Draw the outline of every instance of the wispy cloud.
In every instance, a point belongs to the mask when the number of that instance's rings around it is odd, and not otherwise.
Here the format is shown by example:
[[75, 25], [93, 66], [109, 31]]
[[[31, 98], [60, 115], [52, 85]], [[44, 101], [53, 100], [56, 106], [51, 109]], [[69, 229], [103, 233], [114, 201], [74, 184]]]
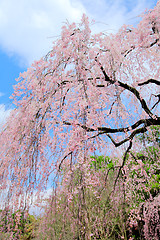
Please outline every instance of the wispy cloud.
[[70, 22], [79, 21], [83, 13], [85, 13], [96, 20], [96, 22], [102, 22], [106, 24], [98, 24], [93, 26], [99, 30], [109, 30], [116, 31], [123, 23], [132, 23], [136, 21], [135, 17], [139, 14], [146, 8], [153, 7], [157, 0], [137, 0], [133, 1], [129, 0], [57, 0], [0, 0], [0, 46], [9, 54], [17, 55], [21, 59], [21, 63], [30, 64], [33, 60], [38, 59], [49, 51], [55, 38], [54, 37], [60, 34], [61, 27], [67, 18]]
[[147, 9], [153, 8], [154, 5], [156, 5], [157, 0], [134, 0], [136, 1], [128, 0], [98, 0], [100, 1], [94, 0], [81, 0], [84, 6], [87, 10], [88, 15], [92, 16], [96, 21], [102, 23], [98, 25], [99, 30], [105, 30], [110, 32], [111, 31], [113, 32], [118, 30], [123, 24], [136, 25], [138, 21], [138, 16]]

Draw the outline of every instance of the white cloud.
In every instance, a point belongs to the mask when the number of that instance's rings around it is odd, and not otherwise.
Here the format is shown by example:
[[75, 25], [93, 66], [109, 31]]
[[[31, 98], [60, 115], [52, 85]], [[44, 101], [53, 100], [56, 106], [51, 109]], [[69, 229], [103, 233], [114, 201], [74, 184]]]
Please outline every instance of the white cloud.
[[30, 202], [29, 213], [34, 215], [36, 216], [40, 215], [44, 213], [44, 210], [48, 202], [48, 201], [53, 194], [53, 188], [48, 188], [47, 190], [39, 193], [40, 192], [35, 191], [31, 197]]
[[11, 109], [6, 109], [4, 104], [0, 104], [0, 130], [2, 126], [6, 121], [6, 120], [9, 116], [11, 112]]
[[124, 23], [131, 23], [136, 21], [134, 18], [146, 8], [150, 8], [153, 3], [151, 0], [138, 0], [134, 1], [128, 0], [77, 0], [0, 0], [0, 45], [7, 53], [16, 55], [21, 59], [21, 63], [30, 64], [33, 60], [38, 59], [49, 51], [56, 36], [60, 34], [61, 27], [67, 18], [70, 22], [79, 21], [83, 13], [85, 13], [98, 22], [102, 22], [106, 24], [98, 24], [93, 27], [99, 30], [116, 30]]
[[24, 62], [31, 63], [35, 59], [37, 59], [48, 52], [53, 42], [55, 36], [59, 35], [64, 21], [67, 19], [72, 22], [73, 21], [79, 21], [83, 12], [85, 12], [85, 10], [81, 4], [79, 3], [77, 8], [70, 0], [5, 0], [0, 0], [0, 45], [10, 54], [18, 54]]

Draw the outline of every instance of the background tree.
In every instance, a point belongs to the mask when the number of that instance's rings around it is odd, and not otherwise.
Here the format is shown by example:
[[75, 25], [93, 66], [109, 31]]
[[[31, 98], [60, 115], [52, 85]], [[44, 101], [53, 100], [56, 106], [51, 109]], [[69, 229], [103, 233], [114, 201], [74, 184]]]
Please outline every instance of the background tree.
[[[115, 192], [110, 197], [110, 193], [114, 184], [116, 173], [116, 169], [114, 166], [117, 159], [110, 159], [107, 157], [100, 156], [98, 157], [86, 159], [85, 164], [75, 164], [72, 174], [68, 174], [67, 170], [63, 175], [63, 180], [55, 190], [49, 199], [47, 199], [47, 203], [45, 207], [44, 215], [40, 222], [39, 228], [37, 230], [37, 239], [49, 238], [50, 239], [121, 239], [122, 235], [126, 239], [125, 217], [123, 216], [124, 204], [122, 196], [123, 186], [121, 183], [123, 178], [117, 183]], [[98, 164], [95, 168], [95, 160], [99, 161]], [[126, 206], [126, 213], [128, 210], [128, 206]]]
[[133, 204], [130, 209], [130, 226], [132, 226], [132, 230], [136, 230], [136, 234], [145, 237], [145, 239], [158, 239], [160, 236], [160, 210], [159, 212], [160, 206], [160, 152], [159, 137], [159, 133], [160, 126], [150, 127], [149, 131], [137, 137], [140, 141], [139, 146], [143, 146], [140, 151], [133, 150], [129, 159], [126, 165], [127, 170], [126, 171], [126, 194], [130, 199]]
[[[5, 201], [7, 205], [14, 202], [14, 210], [29, 206], [32, 193], [36, 191], [41, 192], [52, 184], [63, 166], [70, 166], [70, 170], [76, 163], [85, 164], [87, 158], [97, 152], [105, 156], [111, 153], [122, 160], [118, 163], [113, 192], [131, 149], [134, 145], [133, 139], [137, 134], [147, 132], [150, 126], [160, 125], [159, 108], [159, 80], [160, 70], [159, 66], [160, 58], [159, 49], [160, 13], [160, 2], [158, 1], [156, 7], [142, 15], [142, 20], [136, 27], [130, 26], [123, 26], [116, 34], [106, 35], [102, 33], [91, 36], [91, 32], [88, 19], [84, 14], [80, 24], [66, 24], [62, 29], [61, 37], [53, 43], [52, 49], [45, 57], [34, 63], [28, 71], [20, 75], [12, 97], [15, 107], [1, 133], [0, 138], [0, 167], [1, 191], [8, 191]], [[125, 153], [118, 156], [116, 148], [125, 144]]]
[[0, 238], [1, 240], [10, 239], [16, 239], [27, 240], [34, 239], [34, 232], [36, 228], [37, 224], [37, 222], [36, 218], [32, 215], [28, 214], [26, 214], [26, 212], [17, 211], [13, 213], [8, 208], [8, 212], [6, 208], [5, 210], [0, 210]]
[[159, 172], [160, 163], [159, 134], [159, 126], [149, 128], [148, 132], [137, 137], [138, 145], [140, 150], [133, 149], [127, 156], [127, 160], [117, 181], [115, 191], [111, 191], [114, 187], [117, 176], [117, 172], [119, 160], [108, 157], [100, 156], [93, 156], [87, 159], [85, 163], [81, 164], [76, 164], [69, 175], [70, 165], [62, 169], [63, 174], [63, 179], [48, 200], [45, 209], [44, 214], [37, 232], [37, 239], [45, 238], [60, 239], [123, 239], [155, 239], [159, 240], [160, 234], [159, 230], [160, 228], [160, 197], [159, 193], [160, 189]]
[[148, 132], [144, 134], [140, 134], [137, 139], [139, 148], [138, 150], [134, 149], [127, 156], [127, 160], [116, 183], [115, 191], [112, 191], [114, 187], [117, 174], [119, 159], [101, 156], [93, 156], [87, 159], [85, 163], [75, 164], [71, 171], [69, 163], [64, 169], [62, 166], [63, 179], [55, 189], [52, 196], [47, 199], [47, 203], [44, 211], [44, 215], [37, 230], [37, 239], [47, 238], [58, 239], [128, 239], [136, 240], [145, 239], [159, 239], [160, 235], [159, 228], [160, 230], [160, 194], [159, 196], [160, 188], [159, 174], [160, 164], [159, 126], [149, 128]]

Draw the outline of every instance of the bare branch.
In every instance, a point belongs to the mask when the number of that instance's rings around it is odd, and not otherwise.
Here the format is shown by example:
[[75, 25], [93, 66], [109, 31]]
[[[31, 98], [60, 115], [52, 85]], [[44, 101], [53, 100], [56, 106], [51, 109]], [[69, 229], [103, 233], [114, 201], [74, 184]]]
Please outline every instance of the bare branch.
[[146, 81], [138, 84], [138, 86], [147, 85], [145, 84], [153, 83], [157, 85], [160, 85], [160, 81], [154, 79], [150, 79]]
[[101, 64], [98, 60], [96, 56], [95, 61], [97, 62], [100, 67], [100, 70], [101, 68], [103, 75], [104, 73], [105, 81], [106, 81], [110, 83], [111, 84], [116, 84], [125, 89], [133, 93], [137, 99], [138, 99], [141, 104], [141, 105], [144, 110], [150, 117], [154, 118], [156, 117], [149, 109], [144, 99], [141, 97], [139, 92], [133, 87], [127, 84], [120, 81], [117, 81], [113, 80], [107, 75], [105, 70]]
[[133, 139], [135, 135], [140, 134], [138, 133], [143, 133], [147, 131], [147, 128], [145, 127], [141, 127], [143, 128], [139, 128], [133, 131], [128, 137], [117, 143], [116, 143], [112, 137], [108, 134], [106, 135], [111, 139], [112, 143], [116, 146], [114, 147], [118, 147], [128, 141]]
[[63, 162], [67, 157], [73, 153], [71, 150], [66, 156], [65, 154], [65, 156], [61, 161], [58, 168], [58, 172], [59, 170], [60, 172], [61, 166]]
[[153, 96], [158, 97], [158, 101], [155, 103], [151, 109], [151, 110], [155, 108], [155, 107], [160, 101], [160, 94], [156, 95]]
[[125, 58], [130, 52], [132, 52], [135, 48], [135, 46], [131, 46], [131, 48], [130, 49], [125, 51], [121, 53], [123, 56], [123, 53]]
[[119, 177], [122, 169], [125, 163], [127, 156], [127, 155], [129, 152], [132, 146], [132, 141], [131, 139], [128, 147], [127, 150], [126, 150], [124, 155], [122, 164], [119, 169], [116, 179], [114, 183], [114, 188], [113, 188], [115, 191], [116, 184]]
[[[93, 128], [85, 126], [86, 125], [76, 124], [88, 132], [98, 132], [97, 134], [89, 138], [89, 139], [94, 138], [100, 135], [107, 134], [108, 138], [110, 138], [110, 139], [115, 146], [116, 147], [118, 147], [124, 143], [128, 141], [133, 139], [135, 135], [140, 134], [138, 133], [143, 133], [147, 131], [147, 127], [154, 125], [160, 125], [160, 117], [155, 118], [157, 119], [151, 119], [153, 118], [147, 119], [141, 119], [137, 121], [137, 122], [130, 126], [122, 128], [113, 128], [101, 127]], [[128, 137], [117, 143], [118, 142], [115, 142], [113, 138], [107, 133], [121, 133], [132, 132]], [[65, 121], [62, 122], [66, 125], [72, 125], [72, 123]], [[136, 128], [143, 124], [144, 124], [144, 126], [140, 128]]]
[[157, 39], [148, 46], [144, 47], [145, 48], [149, 48], [155, 45], [159, 40], [159, 38]]

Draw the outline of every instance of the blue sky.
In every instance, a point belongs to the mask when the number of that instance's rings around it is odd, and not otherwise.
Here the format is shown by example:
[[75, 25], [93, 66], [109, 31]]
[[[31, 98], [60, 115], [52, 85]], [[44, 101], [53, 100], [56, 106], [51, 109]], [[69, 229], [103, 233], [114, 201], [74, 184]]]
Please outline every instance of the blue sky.
[[25, 71], [31, 64], [35, 60], [46, 54], [50, 49], [54, 40], [60, 33], [61, 27], [67, 19], [70, 22], [79, 22], [82, 15], [85, 12], [91, 19], [95, 19], [96, 23], [94, 27], [93, 31], [108, 31], [115, 32], [122, 24], [131, 24], [135, 25], [138, 21], [138, 15], [145, 10], [152, 8], [156, 5], [157, 0], [76, 0], [0, 0], [0, 122], [9, 114], [11, 106], [11, 101], [9, 98], [13, 91], [12, 86], [16, 84], [15, 78], [18, 78], [20, 72]]

